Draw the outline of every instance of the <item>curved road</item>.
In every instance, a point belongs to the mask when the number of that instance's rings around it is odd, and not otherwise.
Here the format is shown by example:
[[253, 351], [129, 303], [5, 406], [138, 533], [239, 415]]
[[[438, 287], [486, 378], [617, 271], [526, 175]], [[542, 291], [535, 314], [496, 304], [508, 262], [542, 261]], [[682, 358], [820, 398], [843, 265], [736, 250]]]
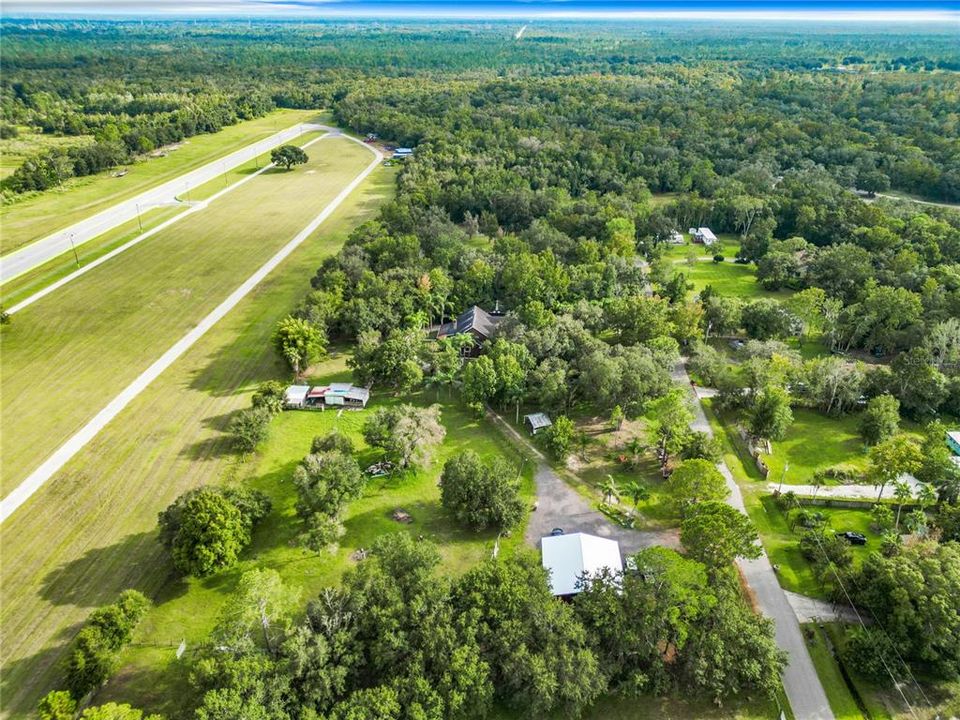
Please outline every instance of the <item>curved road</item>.
[[88, 241], [122, 224], [137, 218], [139, 213], [153, 207], [178, 202], [178, 196], [183, 194], [266, 152], [307, 132], [334, 130], [326, 126], [309, 123], [301, 123], [252, 144], [119, 203], [77, 223], [10, 253], [0, 258], [0, 284], [8, 281]]

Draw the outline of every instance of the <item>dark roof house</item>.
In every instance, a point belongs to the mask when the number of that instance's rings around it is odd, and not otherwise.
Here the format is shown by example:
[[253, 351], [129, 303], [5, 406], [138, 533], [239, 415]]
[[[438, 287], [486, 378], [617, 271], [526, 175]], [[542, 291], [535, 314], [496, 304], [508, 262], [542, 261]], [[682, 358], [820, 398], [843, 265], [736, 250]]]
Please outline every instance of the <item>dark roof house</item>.
[[477, 349], [484, 342], [492, 337], [498, 324], [503, 320], [503, 316], [489, 313], [477, 306], [472, 306], [453, 321], [441, 325], [436, 337], [440, 339], [451, 336], [469, 333], [475, 337], [475, 345]]

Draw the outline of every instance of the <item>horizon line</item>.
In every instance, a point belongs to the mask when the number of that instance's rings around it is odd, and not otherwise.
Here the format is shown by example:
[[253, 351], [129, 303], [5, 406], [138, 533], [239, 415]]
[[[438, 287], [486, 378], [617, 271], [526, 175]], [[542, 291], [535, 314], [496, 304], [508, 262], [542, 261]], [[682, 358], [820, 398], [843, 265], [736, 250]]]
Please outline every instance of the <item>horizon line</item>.
[[[646, 10], [537, 7], [484, 7], [485, 3], [465, 8], [436, 6], [426, 7], [416, 2], [407, 7], [384, 3], [364, 7], [359, 3], [337, 0], [321, 0], [317, 2], [260, 2], [230, 1], [220, 4], [208, 0], [153, 3], [106, 3], [90, 6], [68, 0], [54, 0], [50, 2], [13, 2], [0, 2], [2, 20], [15, 19], [74, 20], [88, 18], [105, 19], [197, 19], [276, 20], [286, 17], [299, 20], [332, 18], [341, 19], [401, 19], [554, 20], [731, 20], [829, 22], [874, 22], [923, 24], [960, 23], [960, 11], [942, 8], [873, 10], [800, 8], [794, 9], [692, 9], [680, 10], [650, 9]], [[128, 5], [122, 9], [115, 5]]]

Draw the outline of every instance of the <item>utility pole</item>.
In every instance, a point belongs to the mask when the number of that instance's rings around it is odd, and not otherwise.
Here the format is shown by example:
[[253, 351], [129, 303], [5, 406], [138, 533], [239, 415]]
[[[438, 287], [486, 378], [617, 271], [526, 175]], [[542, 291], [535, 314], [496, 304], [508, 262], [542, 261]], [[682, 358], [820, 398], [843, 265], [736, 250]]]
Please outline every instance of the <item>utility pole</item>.
[[79, 269], [80, 263], [77, 251], [74, 242], [74, 234], [72, 231], [69, 236], [71, 247], [74, 253], [75, 257], [76, 264]]
[[782, 485], [784, 481], [786, 475], [789, 468], [789, 464], [785, 462], [778, 489], [778, 494], [780, 494], [782, 490]]
[[143, 232], [141, 216], [140, 204], [136, 203], [137, 218], [138, 222], [139, 231], [142, 235]]

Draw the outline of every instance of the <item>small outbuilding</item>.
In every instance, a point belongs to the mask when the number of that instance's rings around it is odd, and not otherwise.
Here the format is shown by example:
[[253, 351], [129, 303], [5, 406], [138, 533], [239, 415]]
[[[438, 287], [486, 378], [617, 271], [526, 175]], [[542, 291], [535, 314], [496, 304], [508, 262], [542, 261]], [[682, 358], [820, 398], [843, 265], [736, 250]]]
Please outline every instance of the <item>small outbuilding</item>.
[[369, 392], [368, 388], [357, 387], [349, 383], [332, 383], [328, 386], [312, 388], [311, 399], [318, 405], [321, 398], [324, 405], [329, 406], [338, 406], [360, 408], [365, 407], [369, 399]]
[[715, 234], [707, 227], [701, 227], [696, 229], [695, 233], [693, 233], [695, 241], [706, 246], [712, 246], [717, 240]]
[[960, 456], [960, 430], [951, 430], [946, 432], [947, 443], [954, 455]]
[[568, 597], [580, 592], [579, 583], [597, 575], [605, 569], [614, 574], [621, 574], [624, 570], [618, 541], [583, 533], [573, 533], [543, 537], [541, 543], [543, 567], [549, 571], [551, 589], [554, 596]]
[[526, 427], [528, 427], [532, 435], [536, 435], [540, 431], [552, 426], [552, 422], [547, 414], [543, 413], [532, 413], [524, 416], [524, 423]]
[[307, 396], [310, 391], [310, 387], [305, 385], [292, 385], [287, 388], [284, 394], [284, 406], [288, 408], [300, 408], [304, 407]]
[[685, 242], [683, 235], [678, 231], [675, 230], [670, 233], [668, 240], [669, 244], [676, 245], [683, 245]]

